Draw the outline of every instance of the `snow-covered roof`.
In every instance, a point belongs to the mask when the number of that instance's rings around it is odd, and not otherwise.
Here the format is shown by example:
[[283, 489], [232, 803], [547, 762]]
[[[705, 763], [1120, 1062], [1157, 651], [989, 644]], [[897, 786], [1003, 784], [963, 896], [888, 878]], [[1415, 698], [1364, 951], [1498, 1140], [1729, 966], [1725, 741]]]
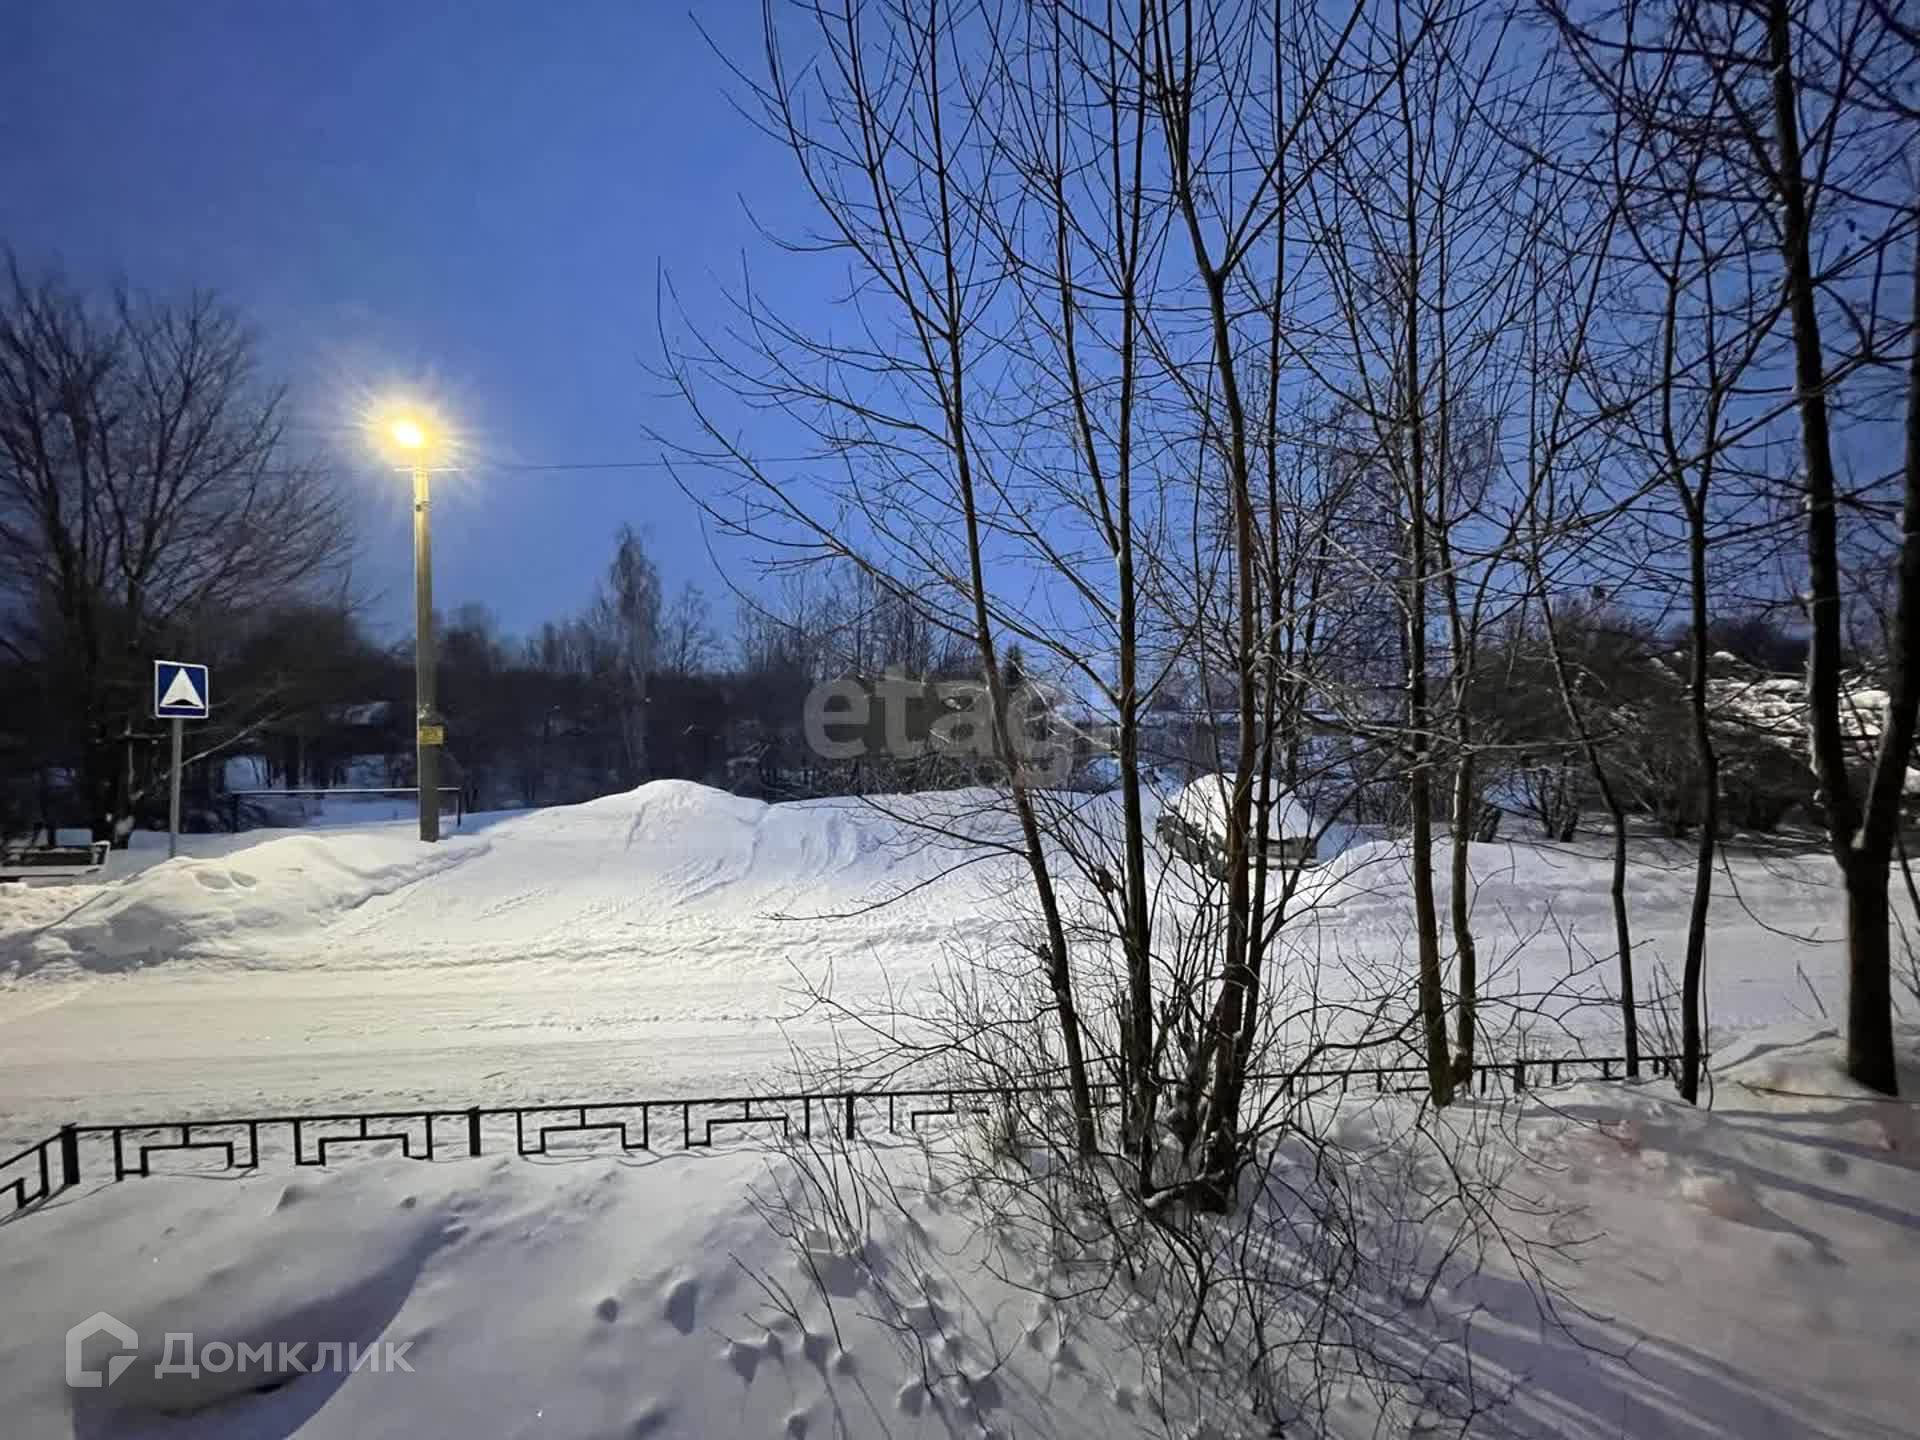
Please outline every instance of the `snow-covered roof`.
[[[1166, 808], [1187, 822], [1209, 832], [1224, 835], [1231, 809], [1235, 778], [1230, 774], [1217, 773], [1203, 776], [1189, 783], [1170, 800]], [[1272, 803], [1267, 833], [1273, 840], [1301, 840], [1311, 838], [1319, 828], [1305, 806], [1275, 781], [1268, 784], [1264, 796], [1261, 782], [1256, 778], [1252, 784], [1254, 810], [1252, 823], [1257, 827], [1259, 810], [1264, 800]]]
[[[1801, 760], [1811, 763], [1811, 741], [1804, 678], [1796, 676], [1766, 676], [1750, 673], [1716, 676], [1709, 680], [1709, 700], [1714, 709], [1750, 730], [1789, 749]], [[1842, 676], [1839, 717], [1843, 743], [1853, 764], [1865, 763], [1876, 753], [1890, 702], [1889, 694], [1866, 673]], [[1920, 768], [1909, 768], [1905, 787], [1910, 791], [1920, 791]]]

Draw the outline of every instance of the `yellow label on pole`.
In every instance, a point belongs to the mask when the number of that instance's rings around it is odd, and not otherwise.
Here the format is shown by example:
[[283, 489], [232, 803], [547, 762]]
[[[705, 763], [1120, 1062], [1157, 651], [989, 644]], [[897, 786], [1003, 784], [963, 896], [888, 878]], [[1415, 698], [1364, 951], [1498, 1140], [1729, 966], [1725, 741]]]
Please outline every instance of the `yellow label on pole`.
[[442, 746], [445, 742], [445, 727], [437, 724], [422, 724], [417, 727], [417, 744], [428, 746]]

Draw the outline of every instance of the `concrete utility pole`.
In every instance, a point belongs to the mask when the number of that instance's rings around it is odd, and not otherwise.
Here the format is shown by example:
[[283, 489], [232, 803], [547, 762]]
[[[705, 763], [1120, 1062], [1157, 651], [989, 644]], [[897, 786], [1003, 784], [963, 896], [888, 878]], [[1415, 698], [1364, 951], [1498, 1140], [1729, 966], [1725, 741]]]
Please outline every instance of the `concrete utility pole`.
[[430, 520], [429, 458], [444, 448], [444, 437], [434, 420], [423, 411], [404, 410], [393, 412], [377, 427], [381, 440], [407, 460], [413, 483], [413, 524], [416, 618], [416, 780], [420, 840], [431, 844], [439, 839], [439, 758], [446, 735], [437, 710]]
[[412, 467], [414, 498], [413, 519], [416, 619], [416, 738], [419, 834], [422, 841], [432, 843], [439, 839], [439, 757], [444, 735], [437, 713], [437, 684], [432, 592], [429, 473], [423, 456], [416, 455]]

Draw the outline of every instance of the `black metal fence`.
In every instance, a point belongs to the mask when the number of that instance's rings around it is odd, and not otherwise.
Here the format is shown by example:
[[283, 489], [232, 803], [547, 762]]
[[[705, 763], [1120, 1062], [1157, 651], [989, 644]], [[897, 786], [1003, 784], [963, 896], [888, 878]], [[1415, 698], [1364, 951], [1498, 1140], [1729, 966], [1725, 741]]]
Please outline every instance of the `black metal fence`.
[[[251, 802], [255, 811], [265, 811], [270, 803], [295, 798], [318, 797], [323, 805], [326, 797], [350, 798], [376, 796], [401, 798], [419, 796], [419, 787], [348, 787], [232, 790], [225, 793], [230, 831], [238, 833], [245, 817], [247, 804]], [[466, 800], [465, 789], [460, 786], [439, 786], [440, 810], [444, 815], [450, 807], [454, 815], [456, 828], [463, 828]]]
[[[996, 1087], [950, 1086], [780, 1093], [740, 1096], [253, 1116], [206, 1120], [67, 1125], [0, 1163], [0, 1214], [15, 1214], [81, 1182], [83, 1174], [120, 1180], [153, 1175], [156, 1155], [210, 1159], [215, 1171], [258, 1170], [267, 1162], [289, 1159], [295, 1167], [323, 1166], [342, 1147], [395, 1143], [408, 1159], [461, 1158], [510, 1153], [527, 1158], [581, 1152], [550, 1149], [553, 1140], [574, 1137], [610, 1138], [621, 1153], [711, 1149], [725, 1132], [744, 1133], [757, 1126], [780, 1139], [916, 1132], [925, 1124], [1067, 1093], [1062, 1083], [1035, 1083]], [[1415, 1064], [1300, 1069], [1251, 1077], [1249, 1084], [1284, 1094], [1324, 1093], [1424, 1091], [1425, 1066]], [[1624, 1079], [1625, 1057], [1570, 1055], [1484, 1063], [1474, 1066], [1474, 1089], [1515, 1094], [1567, 1078]], [[1641, 1057], [1651, 1076], [1672, 1076], [1681, 1057], [1663, 1054]], [[1094, 1103], [1104, 1109], [1119, 1103], [1118, 1085], [1110, 1081], [1094, 1083]]]

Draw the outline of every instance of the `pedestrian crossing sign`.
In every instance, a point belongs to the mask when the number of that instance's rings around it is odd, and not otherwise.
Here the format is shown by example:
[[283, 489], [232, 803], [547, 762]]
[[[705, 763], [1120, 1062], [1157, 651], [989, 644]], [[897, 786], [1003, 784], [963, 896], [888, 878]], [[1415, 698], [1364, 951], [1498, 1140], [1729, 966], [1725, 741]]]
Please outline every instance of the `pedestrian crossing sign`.
[[210, 692], [208, 666], [174, 661], [156, 660], [154, 664], [154, 717], [162, 719], [207, 719], [210, 712]]

